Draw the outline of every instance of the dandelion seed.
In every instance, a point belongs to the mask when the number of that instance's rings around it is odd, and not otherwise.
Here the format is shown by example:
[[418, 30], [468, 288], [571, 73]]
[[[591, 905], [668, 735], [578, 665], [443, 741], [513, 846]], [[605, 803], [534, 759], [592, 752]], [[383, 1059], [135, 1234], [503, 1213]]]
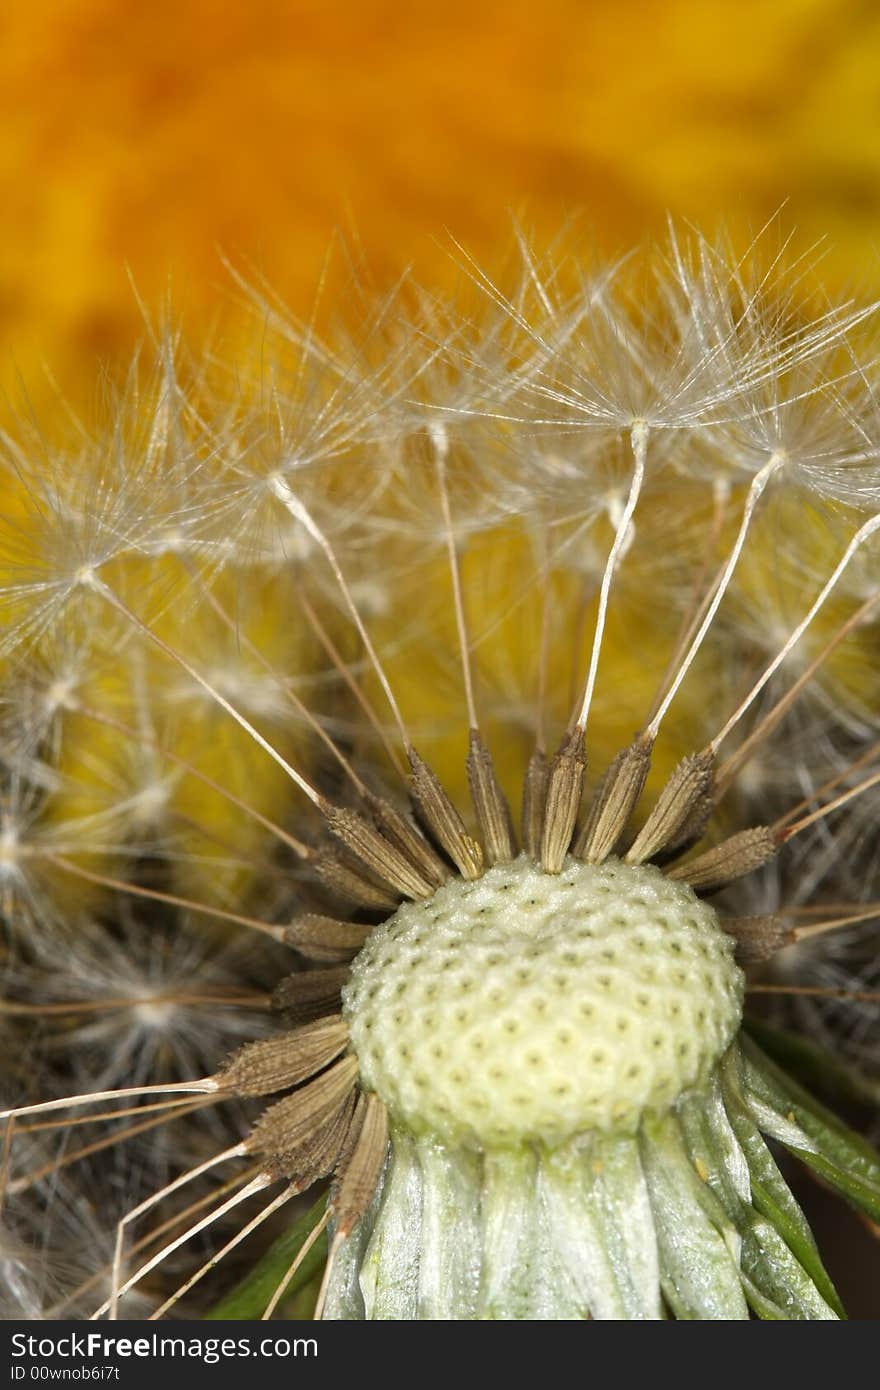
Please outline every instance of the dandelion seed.
[[[330, 1246], [315, 1313], [326, 1318], [840, 1318], [842, 1306], [764, 1137], [786, 1145], [877, 1220], [880, 1159], [823, 1115], [742, 1028], [745, 998], [782, 990], [838, 1008], [842, 991], [867, 1010], [876, 991], [860, 980], [803, 979], [791, 960], [817, 960], [876, 918], [877, 678], [877, 438], [871, 308], [809, 303], [806, 262], [761, 258], [671, 234], [667, 250], [593, 276], [534, 255], [520, 238], [521, 280], [509, 291], [467, 263], [481, 306], [463, 320], [429, 297], [398, 290], [339, 344], [292, 320], [270, 295], [259, 300], [269, 344], [256, 382], [209, 361], [185, 384], [167, 346], [149, 427], [114, 481], [98, 467], [94, 518], [12, 443], [25, 508], [46, 522], [34, 576], [17, 541], [2, 561], [9, 626], [3, 729], [27, 725], [9, 744], [0, 866], [8, 924], [26, 958], [10, 967], [9, 1026], [24, 1027], [33, 1009], [70, 1011], [51, 1048], [53, 1070], [82, 1077], [81, 1045], [108, 1050], [77, 1095], [11, 1104], [7, 1202], [26, 1201], [45, 1181], [162, 1143], [167, 1172], [127, 1186], [103, 1264], [82, 1282], [74, 1306], [113, 1318], [141, 1293], [153, 1317], [207, 1307], [229, 1268], [308, 1187], [327, 1183], [327, 1203], [299, 1252], [287, 1251], [262, 1313], [272, 1317], [324, 1229]], [[248, 1030], [248, 1000], [220, 946], [233, 931], [253, 956], [253, 1014], [271, 999], [276, 1021]], [[164, 924], [158, 976], [131, 936]], [[40, 1145], [69, 1117], [74, 1147], [47, 1157]], [[53, 991], [51, 974], [66, 936], [72, 983]], [[25, 1307], [32, 1287], [12, 1243], [8, 1260]], [[64, 910], [74, 883], [96, 894], [87, 912]], [[229, 743], [212, 763], [192, 722]], [[122, 654], [110, 682], [99, 618]]]

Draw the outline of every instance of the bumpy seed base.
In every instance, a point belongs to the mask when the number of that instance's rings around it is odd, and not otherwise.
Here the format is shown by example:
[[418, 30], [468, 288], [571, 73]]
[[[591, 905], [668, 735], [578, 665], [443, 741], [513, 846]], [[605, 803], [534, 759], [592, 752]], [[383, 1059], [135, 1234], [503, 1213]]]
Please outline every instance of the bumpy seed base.
[[437, 1319], [594, 1320], [747, 1320], [751, 1313], [769, 1320], [833, 1320], [844, 1314], [804, 1219], [758, 1132], [758, 1121], [774, 1134], [810, 1146], [807, 1134], [793, 1135], [789, 1101], [752, 1047], [744, 1058], [735, 1041], [713, 1071], [708, 1087], [692, 1091], [663, 1115], [646, 1115], [636, 1135], [592, 1134], [551, 1149], [528, 1144], [481, 1152], [392, 1128], [390, 1158], [372, 1206], [332, 1261], [324, 1317], [340, 1319], [397, 1320]]
[[733, 941], [720, 929], [715, 912], [684, 884], [668, 881], [657, 869], [610, 860], [597, 868], [569, 858], [559, 876], [550, 876], [525, 857], [494, 867], [477, 881], [452, 880], [425, 903], [407, 903], [375, 931], [356, 960], [342, 1000], [364, 1085], [380, 1094], [399, 1123], [452, 1142], [487, 1147], [537, 1141], [553, 1146], [587, 1130], [633, 1132], [645, 1110], [664, 1110], [689, 1088], [704, 1083], [710, 1068], [731, 1042], [741, 1018], [743, 979], [733, 960]]

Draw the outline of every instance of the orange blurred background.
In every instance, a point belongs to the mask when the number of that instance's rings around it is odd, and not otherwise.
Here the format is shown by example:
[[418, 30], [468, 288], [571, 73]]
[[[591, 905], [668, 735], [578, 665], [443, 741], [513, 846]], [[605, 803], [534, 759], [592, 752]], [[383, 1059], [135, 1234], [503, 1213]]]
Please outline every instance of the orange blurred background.
[[[551, 233], [574, 211], [595, 249], [614, 254], [662, 228], [668, 211], [712, 229], [721, 218], [745, 235], [779, 210], [802, 247], [827, 236], [826, 276], [832, 291], [880, 287], [880, 3], [869, 0], [447, 0], [436, 6], [386, 0], [2, 0], [0, 16], [0, 391], [19, 402], [21, 381], [38, 404], [51, 372], [74, 401], [94, 395], [97, 361], [123, 362], [144, 334], [139, 298], [153, 311], [167, 292], [196, 336], [230, 300], [231, 281], [221, 255], [264, 272], [299, 313], [307, 311], [334, 231], [357, 232], [375, 277], [391, 281], [406, 263], [433, 284], [453, 273], [447, 229], [489, 264], [508, 237], [509, 213], [521, 213], [540, 235]], [[855, 1217], [847, 1224], [836, 1205], [820, 1222], [838, 1255], [833, 1271], [856, 1316], [875, 1316], [877, 1276], [866, 1276]]]
[[95, 360], [127, 353], [143, 331], [130, 277], [150, 307], [169, 286], [190, 327], [214, 312], [230, 285], [218, 251], [264, 270], [299, 310], [307, 307], [334, 227], [355, 228], [380, 279], [410, 262], [429, 280], [447, 273], [446, 227], [483, 259], [506, 237], [508, 212], [519, 211], [540, 231], [552, 230], [569, 211], [583, 209], [585, 230], [603, 250], [620, 250], [660, 225], [668, 209], [712, 228], [719, 216], [756, 227], [788, 198], [783, 220], [805, 239], [829, 235], [828, 276], [835, 282], [880, 283], [877, 236], [880, 207], [880, 6], [870, 0], [458, 0], [432, 6], [389, 0], [149, 0], [9, 0], [0, 19], [0, 324], [0, 387], [21, 375], [33, 390], [43, 361], [76, 396], [94, 376]]

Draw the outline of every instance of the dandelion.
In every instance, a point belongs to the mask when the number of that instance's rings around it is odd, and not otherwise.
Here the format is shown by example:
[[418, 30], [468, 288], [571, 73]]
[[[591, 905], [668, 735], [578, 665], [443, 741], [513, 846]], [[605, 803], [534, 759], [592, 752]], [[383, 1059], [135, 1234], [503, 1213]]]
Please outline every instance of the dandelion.
[[[332, 342], [264, 298], [260, 368], [163, 346], [155, 384], [134, 416], [121, 404], [110, 437], [56, 458], [7, 441], [14, 508], [29, 521], [3, 555], [5, 827], [0, 847], [9, 956], [9, 1027], [37, 1019], [56, 1098], [18, 1078], [5, 1158], [7, 1208], [90, 1165], [112, 1164], [125, 1190], [106, 1258], [65, 1296], [77, 1313], [115, 1317], [141, 1297], [153, 1318], [208, 1306], [308, 1188], [323, 1182], [328, 1196], [288, 1238], [260, 1313], [272, 1317], [328, 1244], [316, 1311], [327, 1318], [839, 1318], [844, 1311], [767, 1140], [788, 1149], [873, 1219], [880, 1215], [880, 1160], [761, 1051], [742, 1019], [750, 992], [823, 990], [843, 943], [877, 918], [879, 445], [871, 308], [828, 305], [809, 289], [807, 264], [671, 235], [666, 249], [587, 276], [576, 258], [541, 258], [521, 241], [519, 281], [503, 289], [471, 265], [472, 303], [448, 307], [405, 286], [365, 314], [360, 330]], [[36, 1297], [17, 1219], [6, 1258], [29, 1308]], [[842, 989], [865, 1015], [872, 992], [844, 972]]]

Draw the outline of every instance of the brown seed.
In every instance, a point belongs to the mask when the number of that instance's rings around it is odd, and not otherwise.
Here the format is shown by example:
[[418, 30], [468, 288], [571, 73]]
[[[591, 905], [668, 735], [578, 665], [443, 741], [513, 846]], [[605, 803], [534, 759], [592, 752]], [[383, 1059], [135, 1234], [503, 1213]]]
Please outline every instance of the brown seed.
[[601, 863], [614, 849], [641, 795], [650, 767], [653, 740], [640, 734], [629, 747], [618, 754], [609, 767], [598, 788], [586, 821], [575, 843], [573, 853], [588, 863]]
[[371, 925], [338, 920], [330, 917], [312, 913], [306, 913], [299, 917], [286, 928], [285, 943], [310, 959], [330, 962], [351, 960], [374, 929]]
[[345, 1170], [351, 1158], [358, 1140], [362, 1126], [366, 1108], [366, 1094], [361, 1091], [357, 1094], [356, 1102], [351, 1121], [338, 1157], [337, 1170], [337, 1177]]
[[337, 1109], [331, 1111], [303, 1141], [285, 1153], [274, 1155], [267, 1167], [278, 1178], [285, 1177], [294, 1180], [298, 1189], [303, 1191], [321, 1178], [327, 1176], [334, 1170], [345, 1147], [356, 1103], [356, 1095], [353, 1089]]
[[687, 756], [679, 763], [661, 792], [644, 825], [624, 858], [629, 863], [641, 863], [667, 848], [684, 841], [684, 833], [697, 810], [703, 807], [712, 785], [714, 758], [712, 752], [704, 752]]
[[331, 851], [324, 850], [313, 858], [313, 869], [316, 876], [333, 894], [352, 904], [379, 911], [393, 912], [400, 904], [400, 897], [381, 884], [360, 867], [356, 867]]
[[411, 769], [410, 790], [417, 809], [426, 827], [456, 865], [464, 878], [474, 879], [480, 876], [483, 866], [483, 857], [480, 845], [468, 834], [460, 816], [435, 775], [411, 746], [407, 751]]
[[348, 1040], [348, 1028], [340, 1015], [315, 1021], [294, 1031], [248, 1044], [237, 1051], [215, 1078], [223, 1089], [230, 1089], [241, 1095], [263, 1095], [297, 1085], [325, 1067], [344, 1050]]
[[550, 763], [544, 821], [541, 842], [541, 861], [545, 872], [559, 874], [570, 845], [580, 805], [586, 760], [584, 730], [576, 725], [563, 739], [557, 752]]
[[367, 799], [367, 806], [384, 837], [401, 851], [434, 887], [439, 887], [452, 877], [452, 872], [421, 833], [417, 826], [384, 798], [370, 794]]
[[477, 730], [471, 730], [467, 763], [467, 770], [472, 799], [482, 837], [488, 863], [509, 863], [516, 855], [516, 845], [511, 812], [497, 779], [491, 755]]
[[356, 1142], [348, 1158], [343, 1159], [337, 1173], [337, 1184], [331, 1201], [338, 1235], [344, 1237], [348, 1235], [369, 1206], [382, 1170], [388, 1145], [388, 1117], [386, 1108], [376, 1095], [372, 1093], [364, 1097], [363, 1116]]
[[248, 1151], [274, 1158], [291, 1153], [307, 1142], [342, 1104], [354, 1088], [358, 1071], [357, 1058], [347, 1055], [313, 1080], [269, 1107], [260, 1115], [246, 1141]]
[[531, 756], [524, 779], [521, 825], [523, 846], [527, 854], [534, 859], [539, 858], [546, 807], [547, 790], [549, 778], [549, 768], [546, 756], [542, 749], [536, 749]]
[[780, 949], [795, 939], [793, 933], [783, 918], [775, 914], [757, 916], [719, 918], [720, 925], [724, 931], [734, 937], [736, 942], [735, 957], [740, 965], [756, 964], [768, 959]]
[[677, 831], [664, 846], [662, 853], [671, 857], [685, 852], [699, 841], [705, 833], [716, 804], [714, 782], [710, 781], [706, 791], [695, 799], [688, 815]]
[[349, 975], [348, 965], [318, 970], [301, 972], [285, 977], [275, 988], [272, 998], [272, 1007], [285, 1015], [288, 1022], [295, 1024], [304, 1023], [331, 1013], [339, 1013], [340, 992]]
[[692, 860], [667, 871], [668, 878], [689, 883], [692, 888], [702, 890], [719, 887], [753, 872], [771, 860], [778, 851], [779, 843], [772, 831], [766, 827], [756, 827], [738, 833]]
[[327, 805], [323, 810], [325, 820], [332, 833], [382, 882], [401, 895], [417, 900], [432, 896], [433, 886], [398, 849], [386, 840], [374, 825], [354, 810]]

